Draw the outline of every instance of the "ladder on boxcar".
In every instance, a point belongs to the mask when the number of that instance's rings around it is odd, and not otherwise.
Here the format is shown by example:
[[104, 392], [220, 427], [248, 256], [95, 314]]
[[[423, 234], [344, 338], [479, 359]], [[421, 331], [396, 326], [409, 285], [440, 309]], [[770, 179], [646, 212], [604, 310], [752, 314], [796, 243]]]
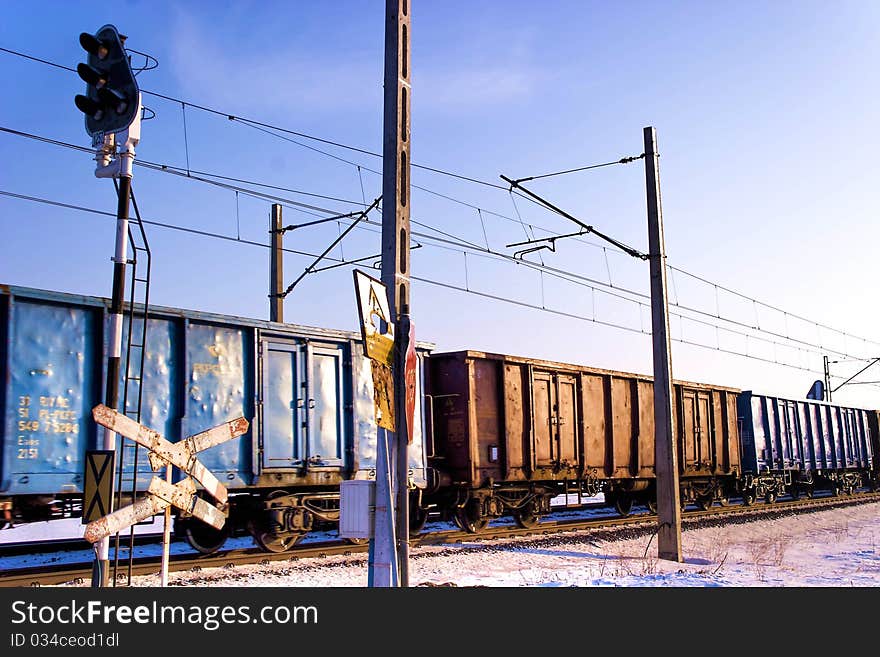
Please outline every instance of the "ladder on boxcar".
[[[143, 378], [146, 355], [151, 259], [151, 252], [133, 190], [131, 194], [136, 220], [129, 222], [128, 236], [131, 249], [131, 256], [127, 263], [131, 266], [130, 295], [125, 321], [127, 335], [122, 380], [121, 411], [129, 417], [140, 423], [143, 397]], [[124, 495], [130, 496], [129, 501], [134, 502], [137, 497], [139, 454], [141, 450], [135, 442], [119, 435], [116, 509], [124, 504]], [[121, 585], [130, 586], [133, 567], [135, 535], [135, 528], [133, 524], [124, 540], [119, 532], [115, 537], [113, 573], [112, 580], [114, 586]], [[123, 551], [123, 543], [127, 544], [127, 565], [124, 576], [120, 577], [120, 556]], [[141, 309], [136, 312], [136, 303]]]

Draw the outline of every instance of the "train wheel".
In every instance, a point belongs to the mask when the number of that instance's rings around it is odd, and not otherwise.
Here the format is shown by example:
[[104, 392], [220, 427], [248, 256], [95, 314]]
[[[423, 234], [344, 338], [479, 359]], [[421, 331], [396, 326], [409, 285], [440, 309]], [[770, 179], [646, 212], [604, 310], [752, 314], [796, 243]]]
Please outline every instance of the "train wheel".
[[230, 535], [229, 522], [227, 521], [221, 529], [217, 529], [205, 523], [195, 519], [186, 520], [184, 533], [188, 544], [197, 551], [203, 554], [212, 554], [218, 551], [223, 545]]
[[839, 496], [841, 491], [841, 488], [839, 484], [835, 482], [831, 487], [831, 496], [834, 497]]
[[793, 485], [790, 491], [791, 498], [794, 500], [798, 500], [800, 496], [801, 492], [799, 488], [800, 487], [794, 486]]
[[766, 494], [765, 498], [765, 502], [768, 504], [773, 504], [776, 502], [777, 498], [777, 494], [775, 491], [771, 491]]
[[522, 508], [515, 511], [513, 515], [515, 522], [520, 528], [527, 529], [535, 527], [539, 522], [540, 515], [537, 513], [535, 508], [538, 504], [534, 501], [531, 501]]
[[615, 501], [615, 508], [620, 516], [625, 517], [629, 516], [632, 510], [633, 500], [630, 495], [618, 495]]
[[713, 498], [709, 496], [705, 496], [697, 499], [696, 503], [699, 508], [704, 511], [708, 510], [712, 507], [713, 503]]
[[426, 525], [428, 517], [428, 510], [416, 505], [410, 506], [409, 531], [410, 537], [417, 537]]
[[292, 547], [304, 536], [304, 532], [279, 531], [265, 527], [263, 524], [253, 520], [248, 522], [248, 529], [258, 545], [267, 552], [280, 553], [287, 551]]
[[457, 524], [465, 531], [469, 533], [477, 533], [485, 529], [489, 522], [489, 518], [483, 515], [479, 500], [473, 500], [463, 508], [457, 510]]
[[812, 499], [814, 496], [814, 490], [813, 486], [807, 486], [804, 491], [805, 495], [808, 499]]
[[748, 491], [743, 493], [742, 500], [743, 498], [743, 506], [750, 506], [754, 504], [756, 500], [756, 495], [752, 491]]
[[722, 496], [718, 498], [718, 502], [721, 507], [726, 507], [730, 505], [730, 500], [728, 496], [726, 495], [722, 495]]
[[369, 538], [347, 538], [343, 539], [350, 544], [355, 545], [363, 545], [369, 542]]
[[461, 514], [461, 510], [457, 509], [452, 513], [452, 519], [454, 523], [460, 530], [465, 531], [465, 528], [460, 519]]
[[656, 499], [647, 499], [646, 504], [647, 508], [650, 514], [656, 515], [658, 507], [657, 508], [657, 503]]

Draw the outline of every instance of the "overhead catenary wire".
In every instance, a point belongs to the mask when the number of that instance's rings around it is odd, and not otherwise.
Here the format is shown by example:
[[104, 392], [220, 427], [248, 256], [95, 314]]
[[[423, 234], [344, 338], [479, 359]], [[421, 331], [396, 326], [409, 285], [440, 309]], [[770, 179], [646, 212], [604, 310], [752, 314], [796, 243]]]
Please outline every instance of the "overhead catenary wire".
[[[880, 343], [857, 336], [845, 331], [840, 330], [783, 310], [771, 304], [758, 301], [749, 296], [735, 291], [727, 287], [712, 283], [701, 277], [681, 269], [676, 268], [676, 270], [684, 274], [711, 285], [716, 285], [725, 291], [743, 298], [752, 300], [772, 310], [788, 314], [803, 321], [820, 326], [835, 333], [854, 338], [866, 342], [870, 342], [874, 344], [880, 344]], [[260, 122], [233, 116], [230, 116], [223, 112], [171, 97], [160, 94], [154, 94], [162, 98], [200, 109], [259, 126], [264, 126], [297, 135], [301, 136], [344, 148], [350, 148], [346, 145], [337, 143], [330, 140], [326, 140], [302, 133]], [[509, 221], [518, 221], [503, 214], [480, 208], [480, 207], [420, 186], [415, 187], [449, 200], [476, 209], [479, 213], [485, 212], [499, 217]], [[2, 51], [21, 56], [31, 60], [50, 65], [64, 70], [73, 71], [74, 69], [14, 51], [4, 48], [0, 48]], [[161, 170], [175, 173], [184, 171], [184, 169], [167, 165], [157, 165], [147, 162], [139, 161], [135, 164], [148, 167], [155, 166], [161, 167]], [[242, 193], [247, 194], [262, 200], [274, 200], [276, 197], [234, 187], [228, 187], [231, 189], [237, 189]], [[297, 190], [288, 190], [294, 193], [320, 197], [347, 203], [356, 203], [353, 201], [330, 197]], [[302, 211], [309, 207], [298, 203], [289, 199], [278, 199], [279, 201], [293, 205], [295, 209]], [[243, 181], [247, 184], [251, 184], [276, 189], [287, 189], [253, 181]], [[91, 152], [91, 150], [69, 144], [65, 144], [52, 140], [45, 140], [53, 143], [62, 144], [69, 147], [73, 147], [86, 152]], [[601, 248], [601, 245], [597, 245], [585, 240], [574, 238], [574, 240], [589, 246]], [[204, 175], [230, 180], [242, 180], [215, 174], [204, 173]], [[594, 168], [606, 164], [610, 165], [621, 162], [617, 161], [602, 164], [602, 165], [589, 165], [589, 167], [581, 167], [580, 170], [587, 168]], [[539, 177], [545, 177], [549, 175], [554, 175], [571, 172], [579, 169], [573, 169], [553, 174], [544, 174]], [[197, 178], [199, 181], [211, 184], [219, 184], [215, 181], [207, 180], [203, 178]], [[313, 208], [320, 212], [329, 213], [334, 211], [321, 208]], [[463, 176], [455, 176], [473, 182], [486, 182], [467, 178]], [[535, 227], [555, 235], [554, 231], [549, 230], [540, 226]], [[359, 150], [372, 155], [378, 155], [362, 149], [353, 148], [350, 150]], [[6, 130], [14, 134], [24, 134], [17, 131]], [[343, 159], [342, 161], [355, 166], [360, 166]], [[489, 184], [500, 189], [507, 189], [502, 186]], [[534, 202], [534, 200], [521, 194], [517, 194]], [[333, 156], [317, 149], [313, 149], [326, 155]], [[366, 169], [377, 174], [380, 172], [370, 169]], [[435, 170], [440, 173], [448, 173], [441, 170]], [[433, 171], [434, 169], [430, 167], [424, 167]], [[697, 312], [702, 312], [692, 309], [688, 309]], [[267, 130], [268, 134], [274, 134]], [[522, 224], [522, 218], [518, 222]], [[724, 321], [728, 321], [725, 317]], [[413, 164], [414, 167], [418, 165]]]
[[500, 177], [511, 185], [511, 192], [514, 187], [520, 189], [543, 206], [561, 216], [577, 224], [587, 232], [594, 234], [598, 237], [610, 243], [622, 251], [634, 257], [644, 260], [648, 259], [648, 254], [644, 253], [617, 240], [599, 231], [594, 227], [583, 222], [577, 218], [522, 186], [518, 181], [513, 180], [506, 176], [502, 175]]
[[[342, 199], [259, 183], [207, 172], [189, 171], [180, 167], [160, 163], [156, 163], [141, 159], [134, 162], [135, 166], [141, 167], [212, 185], [232, 191], [237, 191], [252, 197], [285, 204], [294, 209], [307, 210], [329, 214], [336, 214], [335, 210], [304, 203], [275, 195], [266, 194], [258, 191], [209, 179], [203, 176], [208, 176], [222, 180], [238, 181], [247, 184], [286, 191], [354, 205], [360, 205], [357, 201]], [[85, 153], [94, 154], [93, 149], [5, 127], [0, 125], [0, 132], [2, 132]]]
[[[850, 333], [836, 329], [832, 327], [801, 317], [797, 315], [791, 314], [792, 316], [817, 326], [820, 326], [835, 333], [839, 333], [845, 337], [852, 337], [865, 342], [873, 342], [869, 340], [855, 336]], [[472, 179], [464, 176], [460, 176], [441, 170], [428, 167], [422, 167], [419, 165], [414, 164], [411, 166], [418, 168], [423, 168], [443, 174], [450, 175], [481, 184], [486, 185], [500, 189], [505, 189], [504, 187], [475, 179]], [[360, 149], [355, 149], [346, 145], [326, 140], [302, 133], [297, 133], [294, 131], [287, 131], [291, 134], [295, 134], [309, 139], [313, 139], [336, 146], [343, 148], [348, 148], [354, 150], [360, 150], [365, 153], [374, 156], [380, 156], [376, 153], [374, 153]], [[20, 55], [38, 62], [50, 65], [64, 70], [73, 71], [74, 69], [56, 64], [52, 62], [29, 56], [4, 48], [0, 48], [0, 50], [16, 55]], [[152, 94], [165, 99], [179, 102], [183, 105], [189, 104], [191, 107], [215, 113], [219, 115], [225, 115], [225, 113], [202, 106], [200, 106], [167, 96], [160, 94]], [[273, 127], [286, 132], [286, 129], [275, 126], [270, 126], [270, 124], [264, 124], [246, 119], [242, 119], [238, 117], [226, 115], [233, 120], [240, 120], [246, 122], [251, 122], [257, 125], [263, 125], [267, 127]], [[775, 306], [762, 302], [758, 302], [763, 306], [778, 312], [781, 312], [787, 315], [790, 314]], [[726, 291], [732, 293], [747, 299], [752, 299], [752, 298], [724, 287], [721, 288]], [[540, 177], [545, 177], [551, 175], [559, 175], [563, 173], [568, 173], [579, 169], [568, 170], [554, 174], [546, 174]], [[593, 247], [598, 246], [586, 240], [575, 240], [577, 241]], [[685, 274], [701, 280], [706, 280], [679, 269], [679, 271]], [[716, 317], [723, 321], [731, 321], [726, 318], [721, 318], [716, 306]], [[255, 195], [254, 197], [263, 199], [270, 198], [268, 195]], [[494, 214], [507, 220], [512, 220], [511, 218], [495, 213], [487, 212]], [[444, 197], [456, 202], [461, 202], [460, 200], [449, 197]], [[578, 168], [581, 170], [594, 167], [594, 165], [590, 165], [590, 167]], [[324, 212], [331, 212], [328, 210], [321, 210]], [[790, 339], [787, 335], [784, 339]], [[713, 283], [707, 281], [708, 285]], [[435, 193], [431, 190], [426, 190], [430, 192]], [[144, 92], [148, 94], [153, 92]], [[477, 208], [478, 212], [480, 209], [478, 206]], [[875, 345], [880, 343], [874, 342]], [[554, 231], [546, 231], [551, 233]], [[702, 311], [694, 311], [697, 312], [704, 312]], [[759, 327], [759, 330], [764, 330]], [[614, 163], [608, 163], [609, 165]], [[540, 227], [543, 230], [547, 230]], [[605, 249], [602, 250], [607, 252]], [[243, 191], [242, 193], [247, 193]], [[211, 181], [203, 181], [207, 182]]]
[[[259, 247], [271, 248], [271, 245], [255, 241], [212, 232], [154, 220], [143, 219], [142, 223], [162, 228], [186, 233]], [[116, 220], [116, 213], [58, 201], [28, 195], [20, 194], [0, 189], [0, 196], [4, 196], [87, 213], [110, 217]], [[284, 248], [282, 251], [296, 255], [315, 258], [316, 254], [310, 252]]]
[[[327, 139], [248, 118], [187, 101], [161, 93], [140, 89], [143, 93], [219, 116], [226, 118], [231, 121], [249, 125], [280, 138], [284, 137], [270, 131], [272, 130], [304, 138], [354, 152], [381, 158], [379, 153]], [[506, 187], [491, 182], [437, 168], [411, 162], [411, 167], [433, 172], [457, 179], [505, 191]], [[75, 69], [17, 51], [0, 47], [1, 51], [36, 62], [46, 64], [62, 70], [75, 72]], [[475, 206], [428, 188], [410, 183], [413, 187], [449, 200], [473, 207]], [[308, 146], [294, 140], [288, 140], [296, 144], [348, 164], [354, 163], [316, 148]], [[514, 221], [511, 217], [498, 213], [486, 211], [510, 221]], [[371, 172], [381, 176], [381, 172], [364, 167]], [[523, 196], [527, 200], [534, 203], [529, 197]]]
[[[647, 334], [643, 328], [639, 329], [593, 317], [588, 317], [557, 309], [544, 307], [472, 289], [464, 289], [451, 284], [422, 277], [413, 276], [414, 280], [462, 291], [480, 296], [559, 315], [620, 329], [635, 333]], [[145, 224], [153, 225], [163, 228], [180, 231], [206, 237], [217, 238], [252, 246], [271, 248], [270, 245], [250, 240], [245, 240], [229, 236], [152, 220], [143, 220]], [[680, 337], [673, 340], [689, 345], [718, 351], [782, 366], [812, 372], [819, 371], [789, 363], [776, 359], [770, 359], [755, 355], [684, 339]], [[0, 190], [1, 195], [109, 217], [114, 219], [116, 214], [81, 206]], [[285, 248], [284, 252], [315, 258], [320, 256], [309, 252], [293, 250]], [[338, 262], [340, 266], [352, 264], [376, 256], [370, 256], [354, 261], [343, 262], [331, 257], [325, 258]], [[688, 317], [678, 316], [683, 320], [701, 322]], [[750, 336], [755, 339], [771, 342], [755, 336]], [[722, 327], [721, 330], [737, 333]], [[635, 302], [642, 306], [647, 306], [643, 303]], [[788, 347], [799, 351], [803, 349]]]
[[[183, 169], [171, 169], [166, 166], [142, 161], [136, 163], [145, 167], [177, 175], [186, 179], [204, 182], [228, 189], [240, 191], [245, 194], [264, 201], [275, 201], [291, 205], [296, 209], [307, 214], [316, 214], [307, 210], [315, 210], [329, 215], [333, 210], [304, 204], [277, 196], [257, 192], [232, 185], [228, 185], [196, 176], [187, 176]], [[67, 147], [82, 152], [93, 153], [88, 148], [6, 128], [0, 127], [0, 131], [34, 139], [54, 145]], [[718, 318], [723, 321], [752, 330], [758, 330], [790, 341], [799, 343], [809, 346], [818, 346], [812, 343], [761, 328], [760, 323], [756, 321], [755, 326], [727, 318]], [[505, 254], [501, 254], [482, 247], [446, 232], [413, 219], [414, 224], [423, 226], [458, 241], [460, 244], [476, 250], [483, 251], [504, 258], [511, 258]], [[608, 284], [554, 268], [548, 267], [548, 271], [596, 284], [614, 287], [610, 279], [610, 268]], [[679, 308], [686, 311], [714, 318], [714, 314], [681, 304], [674, 304]], [[619, 287], [615, 289], [640, 298], [649, 298], [646, 294]], [[842, 351], [824, 348], [826, 352], [845, 355]], [[601, 247], [606, 255], [606, 267], [607, 265], [607, 248]], [[422, 234], [422, 237], [437, 239], [433, 236]], [[540, 267], [547, 267], [542, 259]], [[521, 227], [525, 230], [524, 222], [520, 222]], [[835, 329], [829, 329], [840, 333], [847, 334]], [[607, 295], [607, 290], [599, 290]], [[710, 282], [700, 278], [707, 283], [714, 285]], [[676, 270], [689, 275], [682, 270]], [[821, 344], [817, 347], [823, 348]]]
[[[373, 157], [382, 157], [379, 153], [339, 142], [240, 116], [157, 92], [142, 89], [141, 92], [175, 103], [180, 103], [205, 112], [224, 117], [231, 120], [271, 129]], [[412, 163], [411, 166], [470, 182], [506, 191], [509, 189], [505, 186], [433, 167]], [[77, 72], [74, 68], [12, 49], [0, 47], [1, 52], [70, 72]], [[880, 346], [880, 342], [861, 337], [791, 313], [793, 317], [843, 335]], [[560, 175], [577, 171], [622, 163], [629, 158], [622, 158], [621, 160], [576, 168], [528, 178], [532, 180], [553, 175]], [[771, 304], [760, 301], [726, 287], [718, 285], [725, 291], [779, 312], [786, 312]], [[423, 190], [479, 210], [478, 207], [427, 189], [414, 186]], [[692, 273], [676, 268], [681, 273], [710, 284], [715, 284]], [[510, 221], [517, 221], [511, 217], [483, 209], [488, 213]], [[602, 247], [588, 241], [573, 238], [577, 241], [595, 247]], [[536, 225], [534, 226], [549, 233], [555, 232]], [[644, 154], [635, 158], [642, 158]]]
[[[219, 187], [238, 191], [259, 199], [269, 201], [275, 201], [288, 204], [301, 211], [314, 210], [328, 214], [332, 214], [333, 210], [305, 204], [281, 197], [257, 192], [243, 188], [213, 181], [196, 176], [187, 175], [182, 169], [170, 169], [166, 166], [143, 161], [135, 163], [145, 167], [178, 175], [186, 179], [200, 181], [219, 186]], [[43, 142], [91, 154], [91, 149], [68, 143], [3, 127], [0, 127], [0, 131], [34, 139]], [[753, 326], [723, 317], [723, 321], [736, 324], [748, 329], [764, 331], [776, 336], [811, 346], [816, 346], [810, 343], [763, 329], [758, 322]], [[429, 227], [431, 229], [461, 242], [470, 248], [482, 250], [482, 248], [472, 243], [435, 228]], [[681, 309], [708, 316], [713, 316], [713, 314], [680, 304], [676, 304]], [[646, 294], [624, 289], [627, 293], [644, 298], [648, 298]], [[586, 279], [594, 283], [604, 285], [604, 282]], [[428, 226], [416, 220], [412, 220], [414, 224]], [[827, 350], [831, 353], [844, 353], [836, 350]], [[614, 287], [609, 278], [608, 287]], [[689, 275], [688, 273], [676, 268], [676, 270]], [[525, 231], [524, 221], [521, 225]], [[547, 266], [542, 262], [541, 267]], [[712, 283], [701, 278], [704, 282]], [[503, 257], [505, 254], [496, 254]], [[607, 254], [607, 249], [602, 250]], [[495, 253], [488, 249], [487, 252]]]
[[[249, 124], [255, 127], [268, 128], [307, 139], [347, 150], [374, 157], [381, 158], [381, 154], [376, 152], [320, 137], [299, 131], [291, 130], [283, 127], [236, 115], [231, 113], [184, 100], [157, 92], [144, 89], [139, 89], [142, 93], [183, 105], [209, 113], [227, 118], [229, 120]], [[446, 176], [489, 187], [505, 190], [504, 186], [442, 169], [412, 162], [410, 166]], [[76, 73], [76, 69], [11, 49], [0, 47], [0, 51], [16, 56], [63, 70]]]
[[857, 336], [849, 332], [843, 331], [822, 323], [785, 310], [777, 306], [754, 298], [720, 284], [712, 282], [702, 277], [672, 265], [666, 265], [669, 269], [673, 270], [706, 284], [713, 286], [730, 294], [751, 302], [755, 305], [764, 307], [789, 316], [799, 320], [825, 329], [833, 332], [872, 344], [880, 345], [880, 342]]
[[[635, 329], [624, 325], [595, 318], [591, 318], [551, 308], [544, 308], [540, 306], [487, 293], [463, 288], [450, 284], [422, 277], [412, 276], [413, 280], [458, 290], [483, 297], [572, 318], [631, 332], [645, 334], [643, 330]], [[163, 228], [185, 232], [205, 237], [216, 238], [258, 247], [271, 248], [270, 245], [211, 232], [183, 227], [168, 223], [144, 219], [143, 223]], [[105, 216], [115, 219], [115, 214], [90, 208], [0, 190], [0, 195], [2, 195]], [[809, 371], [813, 371], [781, 361], [768, 359], [753, 355], [709, 346], [701, 343], [675, 338], [677, 341], [699, 347], [716, 350], [783, 366]], [[285, 252], [316, 258], [317, 254], [285, 248]], [[350, 265], [376, 256], [369, 256], [356, 261], [342, 262], [328, 256], [327, 260], [336, 260], [341, 265]]]
[[[575, 284], [583, 285], [589, 288], [594, 292], [598, 292], [647, 308], [647, 304], [627, 297], [617, 293], [599, 289], [578, 280], [578, 275], [567, 272], [552, 271], [548, 272], [554, 276]], [[728, 333], [739, 335], [773, 345], [803, 351], [807, 350], [757, 336], [751, 335], [724, 327], [720, 327], [711, 323], [676, 313], [671, 313], [681, 319], [698, 324], [719, 328]], [[35, 197], [5, 192], [0, 192], [1, 194], [27, 200], [35, 201], [108, 216], [115, 216], [110, 213]], [[259, 243], [229, 237], [214, 233], [181, 227], [171, 224], [164, 224], [159, 222], [144, 221], [165, 228], [170, 228], [209, 237], [219, 237], [233, 241], [266, 246]], [[300, 255], [307, 255], [314, 258], [320, 257], [310, 253], [285, 249], [286, 251]], [[550, 269], [541, 267], [535, 263], [524, 263], [533, 268], [542, 271]], [[512, 258], [503, 254], [491, 254], [481, 254], [485, 257], [497, 256], [503, 259]], [[414, 232], [414, 236], [425, 237], [429, 239], [438, 239], [435, 237]], [[450, 240], [441, 240], [448, 243]], [[339, 264], [345, 264], [343, 260]]]
[[351, 224], [319, 255], [315, 259], [302, 273], [298, 278], [293, 281], [284, 291], [272, 296], [280, 296], [283, 300], [307, 274], [313, 273], [316, 265], [329, 254], [331, 250], [345, 238], [358, 224], [363, 219], [379, 204], [381, 197], [377, 197], [369, 207], [360, 212]]

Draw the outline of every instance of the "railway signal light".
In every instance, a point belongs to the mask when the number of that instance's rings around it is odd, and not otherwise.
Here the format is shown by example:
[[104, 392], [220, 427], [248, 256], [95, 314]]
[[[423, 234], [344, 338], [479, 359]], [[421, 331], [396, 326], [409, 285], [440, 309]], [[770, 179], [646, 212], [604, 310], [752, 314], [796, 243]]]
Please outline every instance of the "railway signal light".
[[86, 85], [86, 93], [77, 95], [74, 100], [78, 109], [84, 113], [86, 131], [97, 142], [105, 135], [124, 131], [133, 123], [139, 110], [139, 88], [123, 45], [123, 39], [113, 25], [105, 25], [94, 34], [82, 33], [79, 38], [80, 44], [88, 55], [87, 62], [78, 64], [77, 72]]

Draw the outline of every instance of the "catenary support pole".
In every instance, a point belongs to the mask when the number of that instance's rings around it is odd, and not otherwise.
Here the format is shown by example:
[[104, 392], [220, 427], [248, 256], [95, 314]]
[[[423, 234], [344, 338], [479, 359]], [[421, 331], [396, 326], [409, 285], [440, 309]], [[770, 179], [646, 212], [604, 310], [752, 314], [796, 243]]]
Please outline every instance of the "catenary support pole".
[[681, 562], [681, 514], [678, 463], [673, 408], [673, 393], [667, 291], [665, 246], [664, 242], [656, 133], [654, 127], [646, 127], [643, 132], [645, 157], [650, 279], [652, 315], [654, 389], [655, 463], [658, 512], [658, 556], [662, 559]]
[[374, 585], [408, 586], [409, 515], [408, 468], [408, 441], [405, 408], [405, 352], [410, 320], [410, 203], [410, 75], [411, 21], [409, 0], [386, 0], [384, 95], [382, 257], [381, 279], [388, 292], [390, 311], [395, 323], [396, 345], [393, 364], [395, 433], [387, 432], [394, 502], [389, 507], [394, 519], [393, 537], [376, 537], [376, 541], [392, 538], [396, 540], [395, 551], [398, 573], [396, 580], [385, 583], [374, 581]]
[[[123, 321], [123, 304], [125, 289], [125, 273], [127, 258], [129, 211], [132, 171], [134, 155], [134, 147], [129, 142], [120, 154], [120, 175], [118, 195], [117, 220], [111, 305], [109, 317], [108, 356], [105, 402], [109, 408], [117, 409], [119, 400], [120, 361]], [[109, 583], [109, 536], [99, 542], [96, 549], [96, 559], [93, 565], [92, 587], [106, 587]], [[116, 432], [104, 428], [102, 449], [109, 450], [116, 450]]]
[[284, 300], [282, 293], [284, 288], [283, 269], [283, 249], [282, 208], [281, 204], [271, 204], [270, 225], [271, 245], [269, 290], [270, 306], [270, 321], [277, 322], [283, 322], [283, 304]]

